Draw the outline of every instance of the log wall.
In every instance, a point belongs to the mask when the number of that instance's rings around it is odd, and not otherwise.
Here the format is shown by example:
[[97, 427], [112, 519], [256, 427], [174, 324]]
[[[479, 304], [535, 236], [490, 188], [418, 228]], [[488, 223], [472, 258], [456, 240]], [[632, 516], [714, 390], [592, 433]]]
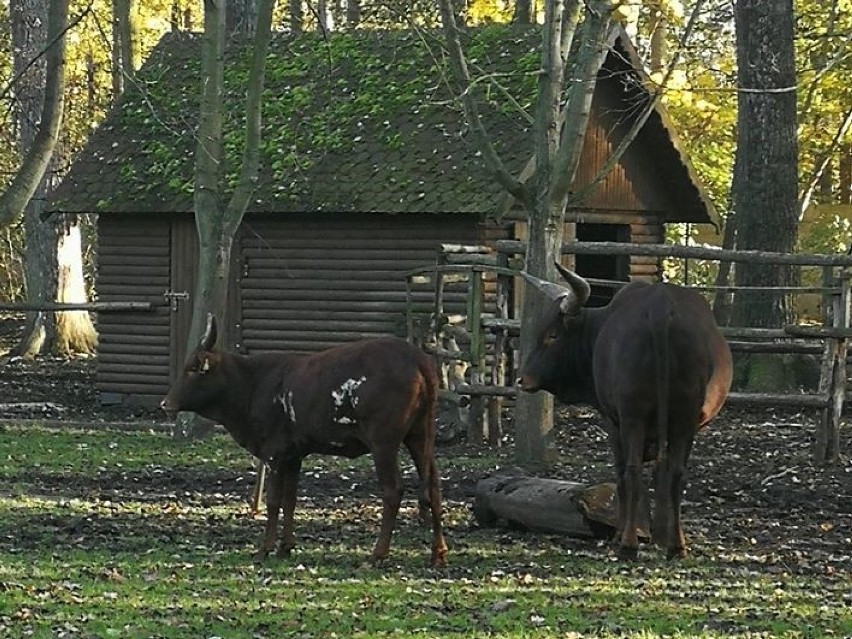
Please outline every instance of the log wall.
[[[472, 217], [455, 215], [393, 216], [360, 214], [332, 215], [317, 214], [309, 216], [288, 216], [287, 220], [271, 218], [253, 220], [242, 233], [240, 269], [241, 322], [238, 328], [238, 347], [245, 352], [270, 351], [312, 352], [362, 338], [405, 334], [405, 272], [435, 263], [437, 246], [442, 242], [481, 242], [483, 231]], [[424, 312], [431, 310], [433, 289], [425, 286], [415, 290], [415, 303]], [[464, 292], [459, 289], [449, 293], [451, 304], [461, 310], [465, 303]]]
[[98, 223], [97, 277], [98, 300], [102, 302], [151, 302], [156, 306], [153, 311], [106, 313], [96, 315], [99, 339], [96, 387], [104, 402], [118, 402], [128, 395], [142, 398], [143, 403], [157, 402], [168, 389], [171, 353], [170, 346], [170, 311], [162, 294], [170, 288], [170, 224], [161, 220], [140, 221], [103, 216]]

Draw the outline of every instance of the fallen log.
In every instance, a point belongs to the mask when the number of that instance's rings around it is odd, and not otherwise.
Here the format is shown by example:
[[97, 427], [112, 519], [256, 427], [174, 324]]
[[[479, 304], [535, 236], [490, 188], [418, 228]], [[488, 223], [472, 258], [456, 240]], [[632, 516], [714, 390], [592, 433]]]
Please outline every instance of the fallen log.
[[[527, 476], [513, 471], [512, 473], [499, 473], [477, 482], [473, 512], [478, 524], [484, 527], [504, 526], [509, 528], [564, 535], [588, 539], [608, 539], [614, 535], [617, 525], [617, 495], [614, 483], [590, 485], [575, 482]], [[650, 539], [650, 513], [648, 496], [646, 491], [638, 530], [640, 538]]]

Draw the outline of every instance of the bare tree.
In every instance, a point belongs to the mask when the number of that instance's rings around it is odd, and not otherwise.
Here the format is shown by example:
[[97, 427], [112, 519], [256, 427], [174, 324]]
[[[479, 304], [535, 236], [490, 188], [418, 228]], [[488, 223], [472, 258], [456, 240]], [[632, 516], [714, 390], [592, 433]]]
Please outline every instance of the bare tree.
[[123, 92], [126, 78], [132, 77], [138, 65], [138, 58], [135, 54], [138, 40], [138, 30], [136, 16], [136, 0], [113, 0], [113, 47], [112, 56], [113, 66], [112, 71], [113, 91], [115, 96], [119, 96]]
[[534, 10], [535, 12], [534, 0], [516, 0], [512, 19], [514, 23], [523, 24], [532, 24], [534, 20]]
[[[50, 184], [48, 171], [61, 129], [64, 103], [65, 34], [68, 28], [68, 0], [51, 0], [46, 7], [43, 0], [18, 0], [9, 4], [14, 46], [13, 61], [17, 81], [17, 109], [20, 146], [24, 152], [22, 163], [10, 186], [0, 197], [0, 225], [9, 224], [23, 216], [26, 245], [24, 264], [27, 298], [29, 302], [46, 303], [57, 301], [86, 302], [79, 223], [76, 218], [53, 220], [43, 216], [45, 196]], [[37, 311], [28, 313], [23, 339], [11, 351], [12, 355], [33, 357], [45, 350], [64, 355], [74, 352], [93, 352], [96, 342], [96, 333], [90, 317], [85, 311], [62, 312]]]
[[[226, 206], [223, 190], [223, 107], [225, 42], [226, 30], [224, 0], [205, 0], [205, 26], [202, 54], [202, 93], [195, 163], [194, 211], [199, 241], [198, 274], [193, 297], [193, 309], [187, 352], [192, 352], [203, 334], [208, 313], [212, 312], [222, 319], [225, 315], [233, 239], [247, 208], [257, 180], [261, 134], [261, 99], [264, 83], [266, 57], [271, 34], [272, 12], [275, 0], [259, 0], [253, 57], [247, 88], [245, 142], [239, 181]], [[175, 432], [179, 436], [191, 436], [196, 428], [197, 420], [185, 412], [179, 416]]]
[[[534, 118], [533, 134], [535, 173], [525, 184], [509, 173], [499, 158], [479, 116], [477, 98], [479, 86], [472, 82], [458, 35], [455, 16], [450, 0], [440, 0], [441, 15], [454, 75], [461, 88], [462, 102], [476, 142], [488, 167], [500, 184], [523, 205], [527, 213], [528, 226], [527, 271], [538, 278], [557, 279], [553, 263], [560, 258], [566, 207], [572, 202], [571, 188], [579, 161], [590, 113], [597, 75], [609, 50], [612, 30], [612, 4], [604, 0], [578, 1], [547, 0], [542, 35], [542, 56]], [[553, 421], [553, 399], [545, 393], [519, 396], [516, 412], [516, 460], [523, 465], [544, 464], [553, 453], [550, 437]], [[524, 295], [522, 318], [539, 317], [544, 309], [544, 300], [538, 294]], [[529, 352], [533, 338], [530, 322], [525, 322], [521, 334], [521, 352]], [[577, 48], [571, 52], [576, 38]]]
[[305, 19], [301, 0], [289, 0], [290, 16], [290, 27], [293, 34], [300, 34], [304, 29], [304, 21]]
[[360, 0], [347, 0], [346, 7], [346, 20], [348, 28], [355, 28], [360, 25], [361, 17], [361, 11]]
[[[10, 4], [15, 73], [19, 98], [17, 104], [21, 148], [25, 153], [21, 166], [7, 189], [0, 197], [0, 226], [13, 224], [20, 218], [38, 190], [52, 158], [61, 128], [64, 105], [65, 34], [68, 6], [67, 0], [51, 0], [48, 8], [44, 0], [13, 0]], [[41, 17], [48, 14], [47, 25]]]

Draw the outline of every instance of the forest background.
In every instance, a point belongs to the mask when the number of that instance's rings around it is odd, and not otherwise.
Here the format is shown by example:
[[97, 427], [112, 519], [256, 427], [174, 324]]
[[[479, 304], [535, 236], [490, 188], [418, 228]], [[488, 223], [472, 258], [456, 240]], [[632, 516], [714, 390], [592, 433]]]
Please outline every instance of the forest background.
[[[665, 83], [663, 99], [675, 123], [676, 129], [711, 197], [724, 218], [729, 214], [737, 120], [737, 83], [734, 20], [735, 2], [710, 0], [702, 4], [691, 36], [682, 48], [678, 40], [692, 8], [675, 0], [654, 0], [625, 5], [620, 15], [635, 41], [653, 79]], [[806, 220], [799, 232], [799, 250], [809, 252], [845, 252], [852, 238], [852, 134], [852, 86], [846, 81], [852, 68], [852, 1], [796, 0], [795, 7], [798, 114], [800, 220]], [[132, 66], [138, 66], [164, 33], [172, 29], [202, 30], [203, 6], [193, 0], [95, 1], [70, 0], [66, 66], [65, 113], [60, 138], [46, 179], [47, 189], [57, 184], [88, 137], [114, 103], [122, 85], [118, 63], [121, 44], [114, 30], [117, 6], [130, 8]], [[292, 1], [277, 3], [273, 23], [276, 30], [427, 27], [439, 25], [438, 8], [431, 2], [398, 3], [388, 2], [320, 2], [313, 4]], [[3, 80], [0, 138], [0, 171], [5, 187], [19, 167], [23, 150], [22, 127], [37, 122], [40, 114], [24, 103], [13, 60], [13, 32], [24, 27], [14, 22], [46, 11], [45, 0], [16, 0], [0, 2], [0, 76]], [[23, 221], [0, 229], [0, 300], [12, 302], [28, 299], [24, 269], [27, 242]], [[519, 6], [500, 0], [469, 0], [463, 12], [468, 25], [512, 20]], [[91, 294], [93, 237], [91, 220], [82, 220], [81, 251]], [[672, 241], [721, 243], [721, 236], [695, 236], [693, 229], [672, 225], [669, 230]], [[671, 53], [678, 50], [678, 64], [669, 71]], [[682, 276], [674, 266], [670, 276]]]

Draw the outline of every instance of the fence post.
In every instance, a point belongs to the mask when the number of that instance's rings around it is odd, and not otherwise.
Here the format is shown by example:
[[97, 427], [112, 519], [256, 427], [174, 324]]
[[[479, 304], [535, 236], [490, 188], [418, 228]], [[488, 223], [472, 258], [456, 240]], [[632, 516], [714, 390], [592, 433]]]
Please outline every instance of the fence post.
[[[470, 269], [467, 314], [467, 329], [470, 335], [470, 354], [471, 358], [470, 373], [470, 385], [483, 385], [485, 381], [485, 343], [482, 322], [483, 286], [482, 272], [474, 269]], [[479, 393], [471, 397], [468, 420], [468, 443], [479, 443], [483, 441], [487, 426], [487, 417], [485, 407], [485, 397]]]
[[[829, 399], [828, 405], [823, 411], [817, 430], [814, 448], [815, 463], [826, 463], [835, 461], [839, 454], [839, 437], [846, 386], [846, 372], [847, 338], [839, 337], [827, 337], [820, 381], [820, 393], [828, 395]], [[840, 293], [832, 295], [832, 327], [845, 329], [850, 325], [850, 299], [852, 299], [852, 273], [847, 269], [843, 269], [839, 277]]]
[[[505, 385], [506, 367], [506, 350], [508, 338], [507, 328], [497, 327], [495, 331], [495, 338], [491, 368], [491, 386], [501, 386]], [[495, 395], [489, 399], [488, 412], [488, 443], [492, 446], [499, 446], [503, 436], [502, 427], [502, 413], [504, 400], [501, 396]], [[507, 320], [509, 316], [509, 308], [508, 301], [511, 282], [510, 276], [498, 272], [496, 279], [496, 288], [495, 303], [497, 316], [502, 320]], [[497, 254], [497, 266], [503, 268], [508, 268], [508, 256], [504, 254]]]

